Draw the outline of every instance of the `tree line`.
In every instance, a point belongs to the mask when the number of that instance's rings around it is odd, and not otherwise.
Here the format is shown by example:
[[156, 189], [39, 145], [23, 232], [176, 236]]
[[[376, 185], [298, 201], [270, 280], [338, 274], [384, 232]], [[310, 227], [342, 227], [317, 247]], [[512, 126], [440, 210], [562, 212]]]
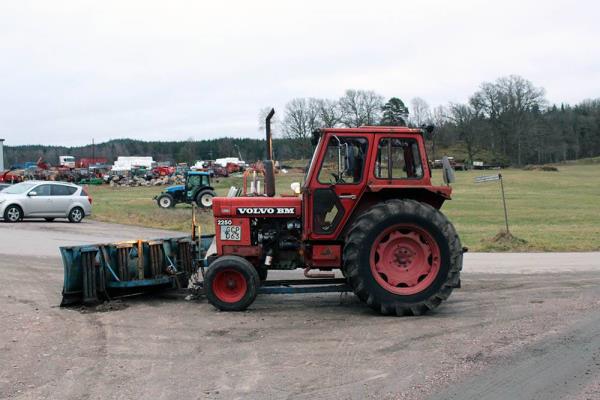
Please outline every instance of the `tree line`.
[[[309, 158], [312, 153], [310, 135], [314, 129], [328, 127], [353, 127], [373, 125], [404, 126], [419, 127], [430, 124], [436, 125], [436, 129], [432, 137], [428, 137], [430, 158], [438, 158], [445, 153], [468, 161], [481, 160], [487, 162], [516, 165], [549, 163], [600, 155], [600, 99], [586, 100], [574, 105], [548, 103], [544, 89], [519, 76], [512, 75], [481, 84], [465, 103], [452, 103], [431, 108], [423, 98], [414, 98], [407, 104], [397, 96], [386, 100], [381, 94], [367, 90], [348, 90], [339, 99], [298, 98], [290, 100], [273, 121], [276, 135], [273, 144], [275, 158], [281, 160]], [[33, 145], [5, 147], [5, 165], [11, 165], [41, 158], [52, 164], [58, 163], [58, 155], [72, 155], [78, 158], [97, 156], [107, 158], [111, 163], [119, 156], [153, 156], [156, 161], [184, 162], [192, 163], [200, 159], [240, 156], [250, 162], [265, 158], [264, 139], [223, 138], [207, 140], [190, 139], [186, 141], [144, 141], [128, 139], [113, 140], [93, 146], [66, 147]], [[267, 110], [259, 112], [259, 129], [264, 130], [264, 116]]]
[[[167, 161], [173, 163], [185, 162], [191, 164], [198, 160], [206, 160], [224, 157], [241, 157], [248, 162], [252, 162], [266, 158], [265, 141], [261, 139], [220, 138], [208, 140], [164, 141], [145, 141], [129, 139], [119, 139], [93, 145], [69, 147], [63, 146], [29, 145], [17, 146], [5, 146], [5, 167], [14, 166], [30, 161], [36, 162], [40, 158], [52, 165], [57, 165], [59, 156], [64, 155], [71, 155], [77, 158], [105, 158], [111, 163], [119, 156], [151, 156], [157, 161]], [[296, 147], [296, 143], [292, 140], [284, 138], [275, 138], [273, 146], [276, 158], [283, 160], [304, 158], [307, 154]]]
[[[286, 104], [280, 128], [284, 137], [302, 144], [306, 142], [315, 128], [328, 127], [356, 127], [366, 125], [393, 125], [417, 127], [430, 124], [436, 125], [436, 130], [429, 142], [438, 146], [431, 149], [430, 157], [439, 157], [440, 146], [446, 153], [454, 151], [463, 155], [467, 161], [479, 160], [516, 165], [547, 163], [600, 155], [600, 99], [586, 100], [574, 106], [566, 104], [550, 105], [545, 97], [545, 91], [523, 77], [512, 75], [490, 82], [484, 82], [466, 103], [452, 103], [431, 109], [425, 100], [418, 98], [411, 99], [409, 108], [399, 97], [393, 97], [386, 102], [383, 96], [372, 91], [348, 90], [340, 99], [296, 98]], [[304, 144], [303, 148], [309, 154], [308, 147]]]

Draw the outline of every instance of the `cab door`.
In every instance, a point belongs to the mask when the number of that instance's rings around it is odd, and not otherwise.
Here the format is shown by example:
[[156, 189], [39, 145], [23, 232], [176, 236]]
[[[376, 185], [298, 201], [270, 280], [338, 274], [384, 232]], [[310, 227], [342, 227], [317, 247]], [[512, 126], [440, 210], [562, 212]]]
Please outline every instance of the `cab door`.
[[185, 196], [188, 201], [194, 201], [197, 193], [197, 190], [201, 183], [201, 176], [197, 174], [189, 175], [187, 176], [185, 186]]
[[316, 240], [332, 240], [337, 238], [344, 224], [354, 209], [365, 187], [366, 173], [365, 168], [368, 164], [369, 150], [369, 139], [364, 135], [347, 133], [342, 135], [326, 134], [323, 138], [325, 147], [321, 150], [317, 161], [315, 173], [311, 175], [310, 188], [306, 194], [305, 201], [308, 206], [307, 214], [310, 231], [307, 239]]

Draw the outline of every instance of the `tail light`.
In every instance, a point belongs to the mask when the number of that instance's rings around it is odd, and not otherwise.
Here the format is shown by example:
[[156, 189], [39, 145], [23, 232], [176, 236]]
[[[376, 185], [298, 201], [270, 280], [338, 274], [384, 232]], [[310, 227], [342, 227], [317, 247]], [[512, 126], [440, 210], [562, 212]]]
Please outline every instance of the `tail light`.
[[89, 204], [92, 205], [93, 199], [89, 194], [86, 187], [83, 187], [82, 190], [82, 194], [87, 197]]

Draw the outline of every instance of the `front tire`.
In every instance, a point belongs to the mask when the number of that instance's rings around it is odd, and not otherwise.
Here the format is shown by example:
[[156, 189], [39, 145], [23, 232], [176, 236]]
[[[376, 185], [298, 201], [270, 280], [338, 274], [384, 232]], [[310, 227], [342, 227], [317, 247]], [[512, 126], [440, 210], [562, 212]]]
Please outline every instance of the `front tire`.
[[84, 214], [84, 210], [79, 207], [75, 207], [69, 212], [68, 219], [71, 223], [80, 223], [83, 219], [85, 215]]
[[204, 190], [197, 195], [196, 201], [197, 205], [203, 208], [211, 208], [213, 199], [216, 195], [215, 191], [209, 190]]
[[157, 202], [158, 206], [161, 208], [166, 209], [174, 207], [175, 203], [173, 196], [172, 196], [168, 194], [163, 194], [158, 197]]
[[10, 205], [5, 209], [4, 216], [4, 221], [6, 222], [15, 223], [21, 221], [23, 217], [23, 212], [22, 210], [19, 206], [15, 205]]
[[344, 249], [344, 272], [356, 295], [373, 309], [385, 315], [392, 314], [401, 315], [419, 315], [435, 308], [448, 298], [452, 291], [458, 284], [462, 267], [462, 250], [459, 237], [449, 220], [439, 211], [429, 205], [412, 200], [391, 200], [376, 205], [354, 222], [349, 232]]
[[204, 283], [207, 299], [216, 308], [223, 311], [243, 311], [255, 300], [260, 284], [260, 278], [256, 269], [249, 261], [237, 256], [222, 256], [211, 263], [207, 271]]

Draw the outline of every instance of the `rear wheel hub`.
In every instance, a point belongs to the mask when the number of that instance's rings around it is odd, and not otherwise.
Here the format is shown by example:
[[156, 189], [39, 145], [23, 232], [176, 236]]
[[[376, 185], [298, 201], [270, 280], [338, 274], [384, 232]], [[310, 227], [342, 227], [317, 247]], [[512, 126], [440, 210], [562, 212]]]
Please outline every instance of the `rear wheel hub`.
[[402, 224], [390, 227], [381, 233], [374, 241], [371, 252], [371, 271], [378, 284], [392, 293], [400, 295], [410, 295], [418, 293], [429, 287], [436, 277], [440, 268], [440, 251], [438, 245], [429, 232], [418, 226]]

